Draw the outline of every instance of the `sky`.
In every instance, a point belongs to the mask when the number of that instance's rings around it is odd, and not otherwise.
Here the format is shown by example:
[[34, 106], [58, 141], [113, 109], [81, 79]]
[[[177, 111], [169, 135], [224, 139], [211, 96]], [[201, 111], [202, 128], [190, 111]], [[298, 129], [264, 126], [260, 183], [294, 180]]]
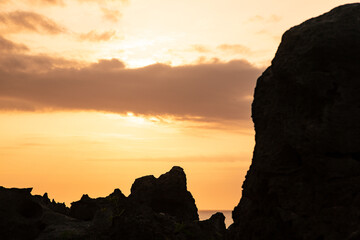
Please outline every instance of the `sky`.
[[232, 210], [241, 197], [241, 186], [251, 162], [254, 140], [254, 132], [251, 117], [251, 105], [256, 80], [270, 64], [285, 31], [295, 25], [326, 12], [337, 6], [352, 1], [320, 0], [271, 1], [259, 0], [250, 1], [236, 0], [106, 0], [0, 0], [0, 185], [7, 187], [33, 187], [33, 194], [43, 194], [48, 191], [49, 197], [69, 205], [86, 193], [91, 197], [107, 196], [117, 187], [128, 196], [132, 183], [137, 178], [146, 175], [158, 176], [170, 170], [175, 165], [183, 167], [187, 176], [187, 184], [200, 210]]

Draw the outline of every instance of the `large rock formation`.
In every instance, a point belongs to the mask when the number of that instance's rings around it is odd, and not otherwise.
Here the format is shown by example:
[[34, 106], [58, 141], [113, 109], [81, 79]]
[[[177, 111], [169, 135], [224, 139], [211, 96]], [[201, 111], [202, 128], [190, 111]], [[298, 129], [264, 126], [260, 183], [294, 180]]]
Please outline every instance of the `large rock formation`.
[[290, 29], [283, 35], [281, 43], [272, 64], [257, 81], [252, 109], [252, 117], [255, 125], [256, 137], [256, 144], [252, 163], [243, 186], [243, 195], [239, 204], [233, 211], [234, 224], [230, 227], [231, 238], [249, 240], [272, 239], [311, 240], [360, 239], [360, 63], [360, 4], [350, 4], [338, 7], [325, 14], [307, 21]]
[[187, 190], [186, 175], [181, 167], [173, 167], [170, 171], [162, 175], [157, 179], [151, 175], [136, 179], [131, 188], [131, 193], [129, 197], [132, 201], [148, 206], [157, 213], [166, 213], [177, 218], [179, 220], [198, 220], [197, 206], [196, 208], [195, 201], [191, 193]]

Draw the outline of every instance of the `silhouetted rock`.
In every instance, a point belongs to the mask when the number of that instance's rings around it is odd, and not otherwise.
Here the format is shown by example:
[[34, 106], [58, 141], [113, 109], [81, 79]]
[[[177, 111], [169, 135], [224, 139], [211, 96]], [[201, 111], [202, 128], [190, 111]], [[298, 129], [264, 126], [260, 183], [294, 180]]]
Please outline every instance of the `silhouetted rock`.
[[165, 213], [177, 218], [179, 220], [199, 220], [194, 198], [188, 190], [187, 192], [186, 175], [181, 167], [173, 167], [170, 171], [162, 175], [157, 179], [153, 176], [147, 176], [136, 179], [131, 188], [131, 194], [129, 197], [131, 201], [148, 206], [157, 213]]
[[360, 71], [360, 4], [356, 3], [338, 7], [323, 15], [309, 20], [288, 30], [283, 36], [281, 43], [272, 64], [257, 81], [252, 109], [252, 115], [256, 132], [256, 144], [252, 163], [243, 186], [243, 195], [239, 204], [233, 211], [234, 224], [230, 227], [231, 239], [257, 240], [264, 239], [320, 240], [351, 239], [357, 238], [360, 225]]
[[108, 210], [113, 213], [118, 206], [121, 202], [125, 201], [125, 197], [119, 189], [115, 189], [114, 192], [105, 198], [100, 198], [94, 199], [90, 198], [87, 194], [84, 194], [80, 200], [76, 202], [71, 203], [70, 214], [71, 217], [82, 220], [87, 221], [93, 220], [97, 212], [100, 214], [105, 212]]
[[95, 215], [96, 211], [100, 210], [100, 206], [96, 203], [96, 199], [94, 199], [90, 198], [87, 194], [84, 194], [80, 200], [76, 202], [71, 203], [70, 214], [71, 217], [87, 221], [92, 220]]
[[208, 220], [202, 221], [179, 221], [170, 215], [161, 213], [157, 213], [145, 207], [146, 208], [141, 208], [134, 212], [125, 210], [123, 214], [114, 218], [114, 223], [112, 228], [111, 239], [143, 240], [165, 240], [169, 239], [174, 240], [224, 240], [226, 235], [226, 230], [224, 221], [225, 217], [221, 214], [217, 214]]
[[44, 196], [36, 195], [34, 197], [38, 203], [54, 211], [55, 212], [60, 213], [65, 215], [69, 215], [69, 209], [70, 208], [66, 207], [65, 203], [59, 203], [54, 200], [54, 198], [51, 202], [50, 200], [47, 193], [44, 193]]
[[217, 213], [208, 220], [204, 221], [198, 221], [197, 209], [191, 193], [187, 191], [185, 173], [181, 167], [173, 167], [169, 172], [162, 175], [157, 179], [151, 175], [137, 179], [133, 185], [131, 197], [126, 198], [118, 188], [107, 197], [92, 199], [85, 193], [80, 200], [72, 203], [70, 210], [63, 204], [56, 203], [54, 200], [50, 201], [48, 194], [31, 196], [31, 189], [8, 189], [0, 187], [0, 240], [11, 240], [33, 239], [42, 240], [75, 240], [111, 240], [115, 239], [138, 240], [210, 240], [225, 240], [226, 231], [223, 214]]
[[226, 233], [225, 216], [221, 213], [220, 212], [213, 214], [208, 220], [200, 221], [199, 224], [202, 229], [202, 232], [206, 232], [208, 235], [206, 239], [225, 239]]
[[16, 189], [18, 188], [7, 189], [0, 186], [0, 239], [5, 240], [28, 239], [33, 239], [40, 234], [41, 230], [44, 229], [44, 225], [41, 220], [41, 218], [43, 211], [40, 205], [32, 198], [31, 193], [32, 188], [26, 189]]

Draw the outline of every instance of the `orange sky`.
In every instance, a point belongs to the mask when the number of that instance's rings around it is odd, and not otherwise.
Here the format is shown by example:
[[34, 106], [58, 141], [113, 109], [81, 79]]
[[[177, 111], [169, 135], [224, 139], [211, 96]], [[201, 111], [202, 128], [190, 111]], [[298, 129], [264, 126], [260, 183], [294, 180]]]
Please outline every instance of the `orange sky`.
[[253, 126], [250, 117], [250, 108], [256, 79], [270, 62], [285, 30], [309, 18], [323, 13], [338, 5], [351, 2], [330, 0], [300, 1], [185, 0], [181, 1], [146, 0], [0, 0], [0, 185], [7, 187], [34, 187], [33, 193], [42, 194], [46, 191], [50, 197], [67, 204], [80, 198], [84, 192], [94, 197], [109, 195], [115, 187], [128, 194], [132, 183], [137, 177], [150, 174], [158, 176], [176, 165], [182, 166], [187, 174], [189, 189], [194, 196], [199, 209], [232, 209], [240, 199], [242, 182], [250, 164], [254, 142]]

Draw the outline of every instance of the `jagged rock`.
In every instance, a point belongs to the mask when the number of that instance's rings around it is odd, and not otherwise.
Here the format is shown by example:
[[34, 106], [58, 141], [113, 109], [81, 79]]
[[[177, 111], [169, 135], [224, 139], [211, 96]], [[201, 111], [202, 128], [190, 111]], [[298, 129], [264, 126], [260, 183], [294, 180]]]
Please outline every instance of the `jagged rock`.
[[307, 21], [290, 29], [283, 35], [281, 43], [271, 65], [257, 81], [252, 109], [252, 113], [256, 134], [256, 144], [252, 163], [243, 186], [243, 195], [239, 204], [233, 211], [234, 224], [230, 227], [231, 239], [250, 239], [254, 240], [267, 239], [317, 240], [354, 239], [360, 228], [360, 76], [360, 4], [356, 3], [338, 7], [325, 14]]
[[157, 179], [153, 176], [147, 176], [136, 179], [131, 188], [131, 193], [129, 197], [130, 200], [137, 203], [148, 206], [157, 213], [165, 213], [175, 217], [180, 220], [199, 220], [194, 198], [188, 190], [187, 192], [186, 175], [181, 167], [173, 167], [170, 171], [162, 175]]
[[34, 197], [38, 203], [54, 211], [55, 212], [60, 213], [65, 215], [69, 215], [69, 209], [70, 208], [66, 207], [65, 203], [59, 203], [54, 200], [54, 198], [51, 202], [50, 200], [47, 193], [44, 193], [44, 196], [36, 195]]
[[71, 217], [82, 220], [87, 221], [93, 220], [98, 211], [101, 216], [101, 212], [104, 213], [108, 210], [113, 213], [120, 203], [125, 201], [126, 198], [119, 189], [115, 189], [114, 192], [105, 198], [98, 198], [94, 199], [90, 198], [87, 194], [84, 194], [80, 200], [76, 202], [71, 203], [70, 214]]

